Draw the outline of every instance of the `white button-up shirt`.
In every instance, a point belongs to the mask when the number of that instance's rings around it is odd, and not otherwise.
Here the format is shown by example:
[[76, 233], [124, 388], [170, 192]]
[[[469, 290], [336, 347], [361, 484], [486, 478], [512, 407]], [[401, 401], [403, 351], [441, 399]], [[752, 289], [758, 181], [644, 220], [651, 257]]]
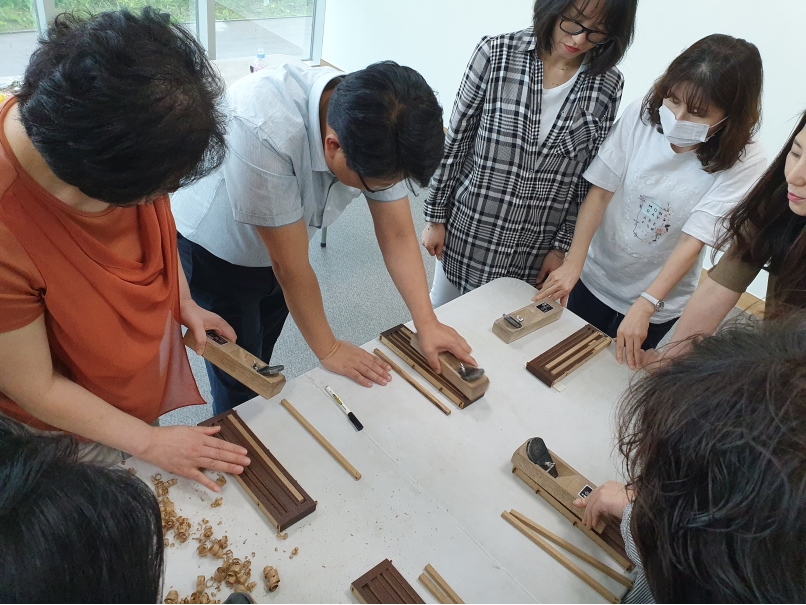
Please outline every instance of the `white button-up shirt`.
[[[178, 231], [189, 240], [200, 245], [219, 258], [241, 266], [260, 267], [271, 266], [271, 258], [255, 227], [278, 227], [304, 220], [311, 238], [317, 229], [330, 225], [362, 191], [342, 184], [329, 170], [325, 160], [319, 115], [319, 106], [323, 90], [331, 80], [344, 75], [330, 68], [312, 68], [300, 63], [289, 63], [259, 71], [236, 82], [228, 91], [229, 120], [227, 137], [228, 153], [224, 164], [212, 174], [172, 195], [172, 208]], [[377, 193], [363, 192], [367, 198], [377, 201], [393, 201], [407, 197], [408, 191], [403, 182]]]

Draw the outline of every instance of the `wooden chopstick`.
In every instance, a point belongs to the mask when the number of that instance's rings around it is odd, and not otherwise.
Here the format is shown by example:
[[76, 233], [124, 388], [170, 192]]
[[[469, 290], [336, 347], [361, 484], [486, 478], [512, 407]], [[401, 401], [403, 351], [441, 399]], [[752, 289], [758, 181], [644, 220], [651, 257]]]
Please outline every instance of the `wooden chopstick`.
[[426, 573], [430, 574], [434, 581], [449, 597], [452, 603], [457, 604], [464, 604], [464, 602], [458, 595], [434, 568], [428, 563], [425, 568]]
[[619, 603], [621, 602], [617, 597], [598, 582], [567, 557], [538, 535], [531, 531], [529, 527], [520, 521], [508, 511], [504, 511], [501, 516], [553, 558], [601, 595], [610, 603]]
[[331, 455], [341, 466], [357, 480], [361, 480], [361, 474], [347, 461], [345, 457], [336, 450], [334, 446], [315, 429], [287, 399], [282, 399], [281, 404]]
[[439, 603], [444, 604], [451, 604], [452, 602], [447, 594], [442, 591], [432, 580], [426, 573], [423, 573], [417, 578], [432, 594]]
[[628, 588], [633, 588], [633, 583], [630, 579], [614, 570], [596, 558], [592, 556], [565, 540], [513, 509], [509, 512], [517, 519], [532, 530], [539, 534], [590, 565], [611, 578]]
[[451, 410], [425, 389], [405, 372], [393, 361], [378, 348], [374, 349], [374, 354], [389, 364], [395, 372], [401, 376], [406, 381], [410, 384], [446, 415], [451, 415]]

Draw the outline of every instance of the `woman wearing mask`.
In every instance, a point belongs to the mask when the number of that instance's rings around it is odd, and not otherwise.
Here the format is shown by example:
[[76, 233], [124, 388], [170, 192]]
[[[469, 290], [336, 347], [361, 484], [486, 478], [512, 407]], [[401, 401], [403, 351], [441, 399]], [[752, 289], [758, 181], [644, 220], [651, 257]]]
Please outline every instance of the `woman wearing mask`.
[[[796, 128], [781, 152], [749, 194], [731, 214], [727, 231], [718, 244], [719, 249], [730, 246], [729, 250], [708, 273], [708, 277], [699, 285], [686, 306], [671, 342], [663, 350], [663, 358], [675, 357], [689, 352], [692, 336], [712, 334], [762, 269], [769, 270], [765, 318], [785, 315], [793, 310], [806, 308], [806, 194], [806, 111]], [[661, 355], [653, 349], [644, 352], [642, 365], [657, 361]]]
[[654, 348], [673, 325], [696, 287], [706, 244], [713, 246], [721, 234], [722, 218], [729, 213], [765, 169], [765, 152], [752, 139], [760, 120], [762, 65], [758, 49], [747, 41], [716, 33], [697, 42], [676, 58], [643, 100], [629, 105], [584, 176], [593, 186], [580, 209], [572, 246], [561, 268], [551, 273], [535, 300], [560, 299], [573, 312], [617, 340], [617, 359], [635, 369], [641, 359], [641, 349]]
[[438, 260], [431, 292], [431, 303], [436, 307], [494, 279], [509, 276], [535, 283], [561, 264], [573, 236], [577, 210], [589, 187], [581, 176], [612, 127], [621, 97], [624, 79], [616, 67], [632, 41], [637, 0], [535, 0], [533, 27], [517, 32], [482, 39], [471, 58], [457, 96], [446, 141], [444, 160], [431, 182], [431, 191], [423, 209], [428, 224], [422, 235], [423, 246]]

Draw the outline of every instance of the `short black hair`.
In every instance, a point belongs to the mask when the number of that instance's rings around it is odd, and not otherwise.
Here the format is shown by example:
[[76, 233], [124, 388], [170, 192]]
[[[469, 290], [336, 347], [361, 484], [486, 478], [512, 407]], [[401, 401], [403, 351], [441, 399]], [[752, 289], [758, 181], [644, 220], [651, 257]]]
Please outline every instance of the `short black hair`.
[[693, 352], [666, 365], [653, 375], [645, 375], [632, 385], [619, 410], [619, 448], [626, 461], [626, 474], [635, 492], [631, 520], [633, 534], [652, 595], [657, 603], [806, 602], [806, 373], [806, 317], [794, 315], [785, 320], [732, 324], [715, 336], [694, 341]]
[[78, 442], [66, 435], [52, 436], [36, 435], [6, 417], [0, 416], [0, 602], [27, 603], [158, 603], [161, 596], [164, 555], [162, 524], [156, 497], [144, 482], [122, 469], [110, 469], [78, 462]]
[[201, 178], [219, 166], [225, 157], [225, 118], [220, 105], [225, 86], [192, 34], [179, 25], [170, 23], [156, 10], [147, 6], [138, 17], [125, 9], [86, 17], [68, 13], [59, 14], [39, 43], [28, 64], [18, 98], [22, 121], [29, 139], [56, 176], [88, 196], [111, 204], [126, 205], [170, 192]]
[[[587, 73], [592, 76], [603, 75], [618, 64], [622, 59], [633, 40], [635, 22], [638, 0], [602, 0], [601, 7], [602, 20], [610, 37], [609, 41], [593, 48], [590, 52], [591, 58], [588, 65]], [[558, 19], [564, 15], [574, 17], [586, 10], [593, 0], [535, 0], [533, 8], [533, 27], [539, 49], [549, 54], [552, 50], [553, 36]]]
[[349, 168], [363, 177], [382, 179], [401, 177], [412, 180], [422, 187], [426, 186], [441, 162], [444, 151], [444, 135], [442, 109], [433, 91], [422, 76], [415, 70], [390, 61], [383, 61], [348, 75], [334, 88], [328, 105], [327, 122], [338, 136]]

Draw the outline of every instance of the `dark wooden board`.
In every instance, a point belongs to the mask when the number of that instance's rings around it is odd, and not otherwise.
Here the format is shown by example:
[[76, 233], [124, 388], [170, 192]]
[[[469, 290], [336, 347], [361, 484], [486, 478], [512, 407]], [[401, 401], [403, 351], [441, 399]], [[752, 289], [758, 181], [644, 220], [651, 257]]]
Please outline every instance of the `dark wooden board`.
[[[440, 353], [440, 361], [443, 367], [443, 373], [438, 373], [433, 371], [425, 357], [412, 344], [412, 339], [416, 338], [416, 334], [401, 324], [381, 333], [380, 340], [411, 367], [438, 389], [444, 395], [460, 408], [466, 407], [483, 396], [489, 383], [489, 379], [485, 376], [475, 382], [461, 385], [466, 390], [471, 385], [476, 396], [470, 397], [453, 383], [447, 376], [453, 376], [457, 381], [461, 380], [451, 366], [456, 358], [449, 353]], [[453, 359], [449, 362], [445, 362], [448, 357]]]
[[386, 559], [353, 582], [350, 587], [351, 591], [361, 603], [384, 604], [405, 603], [416, 604], [423, 604], [424, 602], [413, 588], [398, 571], [389, 559]]
[[278, 530], [282, 531], [313, 512], [317, 504], [262, 443], [241, 418], [234, 409], [200, 423], [199, 426], [218, 426], [222, 428], [215, 436], [224, 440], [244, 447], [251, 462], [240, 475], [233, 475], [260, 509]]
[[552, 387], [563, 378], [580, 367], [608, 346], [613, 339], [589, 324], [588, 324], [553, 347], [527, 363], [526, 369], [548, 386]]

